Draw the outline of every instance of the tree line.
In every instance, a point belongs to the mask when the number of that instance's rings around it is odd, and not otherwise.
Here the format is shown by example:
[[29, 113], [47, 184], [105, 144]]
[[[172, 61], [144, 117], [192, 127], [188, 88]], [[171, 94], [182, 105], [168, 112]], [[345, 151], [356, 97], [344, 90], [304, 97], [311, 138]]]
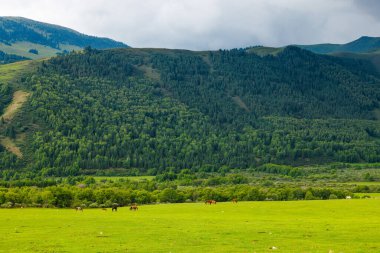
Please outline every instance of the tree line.
[[0, 206], [4, 208], [27, 206], [32, 207], [58, 207], [63, 208], [80, 206], [89, 208], [110, 207], [116, 203], [121, 206], [129, 205], [133, 203], [143, 204], [160, 203], [173, 203], [196, 202], [212, 199], [221, 202], [230, 201], [234, 199], [241, 201], [276, 201], [299, 200], [313, 200], [342, 199], [349, 195], [353, 195], [349, 191], [327, 188], [293, 188], [289, 187], [283, 188], [260, 188], [246, 185], [223, 187], [174, 189], [170, 187], [152, 191], [144, 190], [137, 190], [113, 187], [103, 188], [97, 188], [59, 185], [42, 188], [33, 187], [7, 188], [0, 189]]

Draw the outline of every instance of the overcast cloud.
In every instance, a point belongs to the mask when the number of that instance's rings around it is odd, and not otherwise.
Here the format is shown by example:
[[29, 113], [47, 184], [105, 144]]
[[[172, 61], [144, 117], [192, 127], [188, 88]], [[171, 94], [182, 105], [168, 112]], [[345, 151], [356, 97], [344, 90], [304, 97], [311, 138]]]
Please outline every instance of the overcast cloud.
[[351, 41], [363, 35], [380, 37], [380, 1], [376, 0], [225, 0], [75, 0], [0, 0], [0, 16], [22, 16], [40, 21], [62, 25], [87, 34], [111, 38], [124, 42], [133, 47], [150, 47], [183, 48], [196, 50], [243, 47], [254, 45], [281, 46], [291, 44], [311, 44], [328, 42], [335, 43], [343, 43]]

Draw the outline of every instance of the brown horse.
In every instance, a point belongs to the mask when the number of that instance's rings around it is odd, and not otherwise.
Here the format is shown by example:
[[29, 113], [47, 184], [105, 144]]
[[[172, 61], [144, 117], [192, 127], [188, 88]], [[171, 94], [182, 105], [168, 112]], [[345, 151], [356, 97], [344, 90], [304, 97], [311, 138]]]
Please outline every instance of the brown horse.
[[137, 211], [138, 210], [138, 206], [135, 204], [133, 205], [131, 205], [130, 208], [131, 212], [133, 209], [133, 211]]
[[238, 202], [236, 198], [233, 198], [232, 201], [232, 203], [237, 203]]
[[117, 210], [118, 206], [112, 206], [112, 212], [115, 212], [113, 211], [117, 212]]
[[205, 204], [211, 204], [209, 205], [213, 204], [216, 204], [216, 201], [214, 200], [207, 200], [206, 199]]

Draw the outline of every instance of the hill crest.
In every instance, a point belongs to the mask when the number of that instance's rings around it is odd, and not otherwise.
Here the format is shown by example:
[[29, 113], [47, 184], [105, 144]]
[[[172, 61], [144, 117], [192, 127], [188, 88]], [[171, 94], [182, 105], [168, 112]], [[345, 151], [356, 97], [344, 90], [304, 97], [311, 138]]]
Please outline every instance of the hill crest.
[[[2, 58], [7, 59], [11, 58], [15, 60], [19, 60], [16, 56], [32, 59], [44, 58], [67, 53], [73, 50], [79, 50], [87, 46], [98, 49], [116, 48], [123, 47], [128, 47], [126, 44], [107, 38], [86, 35], [72, 29], [57, 25], [42, 22], [20, 17], [0, 17], [0, 51], [7, 55]], [[10, 54], [14, 57], [9, 57]]]

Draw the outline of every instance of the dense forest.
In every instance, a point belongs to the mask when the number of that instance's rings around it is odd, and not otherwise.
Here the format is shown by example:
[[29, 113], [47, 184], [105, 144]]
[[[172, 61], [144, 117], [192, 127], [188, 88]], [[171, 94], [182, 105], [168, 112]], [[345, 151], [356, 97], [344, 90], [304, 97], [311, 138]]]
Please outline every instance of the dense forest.
[[185, 169], [210, 172], [218, 171], [223, 167], [245, 169], [269, 163], [292, 164], [312, 164], [336, 161], [347, 162], [380, 162], [380, 125], [378, 121], [380, 94], [380, 75], [369, 62], [317, 55], [295, 47], [288, 47], [276, 55], [259, 56], [244, 49], [224, 50], [209, 52], [195, 52], [179, 50], [120, 49], [100, 51], [88, 48], [82, 53], [73, 53], [42, 62], [35, 73], [22, 77], [20, 85], [33, 94], [16, 119], [6, 127], [13, 136], [25, 134], [27, 140], [22, 147], [24, 158], [19, 159], [4, 150], [0, 150], [1, 168], [3, 172], [16, 167], [47, 176], [63, 176], [83, 174], [94, 174], [106, 169], [132, 171], [136, 170], [143, 174], [177, 173]]

